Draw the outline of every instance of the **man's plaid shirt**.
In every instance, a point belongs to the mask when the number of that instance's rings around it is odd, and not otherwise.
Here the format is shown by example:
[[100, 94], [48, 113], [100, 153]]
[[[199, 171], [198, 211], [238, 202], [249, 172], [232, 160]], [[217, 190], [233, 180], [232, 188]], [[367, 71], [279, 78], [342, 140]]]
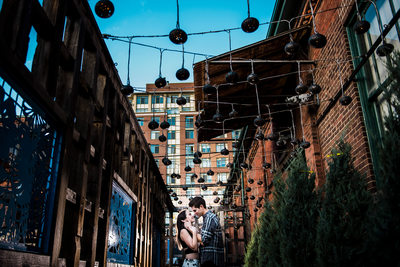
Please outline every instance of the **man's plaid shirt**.
[[208, 210], [203, 216], [203, 224], [201, 234], [202, 241], [204, 245], [200, 247], [201, 263], [209, 261], [213, 262], [217, 266], [224, 266], [224, 248], [222, 236], [222, 230], [218, 218], [215, 214]]

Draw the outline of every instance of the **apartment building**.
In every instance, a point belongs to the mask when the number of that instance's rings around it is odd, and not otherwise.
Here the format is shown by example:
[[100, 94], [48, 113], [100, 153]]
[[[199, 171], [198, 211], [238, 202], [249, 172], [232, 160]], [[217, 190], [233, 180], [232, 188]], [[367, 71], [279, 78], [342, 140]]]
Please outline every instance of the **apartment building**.
[[[193, 83], [171, 83], [163, 88], [157, 88], [152, 84], [147, 84], [144, 92], [136, 92], [130, 96], [131, 103], [143, 132], [149, 144], [160, 171], [168, 187], [176, 193], [176, 198], [172, 191], [175, 207], [187, 207], [190, 197], [203, 195], [208, 206], [220, 206], [217, 197], [222, 198], [224, 187], [220, 185], [227, 183], [230, 170], [226, 165], [233, 160], [232, 142], [239, 137], [240, 131], [228, 129], [230, 132], [206, 142], [197, 143], [197, 128], [195, 124], [197, 114]], [[195, 164], [193, 160], [195, 151], [201, 152], [201, 164]], [[147, 126], [154, 119], [159, 125], [156, 129], [152, 130]], [[230, 151], [229, 155], [223, 155], [219, 152], [225, 147]], [[186, 99], [186, 105], [177, 105], [177, 100]], [[161, 129], [163, 122], [169, 122], [169, 129]], [[163, 163], [163, 158], [168, 158], [172, 163], [167, 166]], [[200, 178], [204, 178], [204, 182], [199, 183]], [[164, 135], [167, 140], [162, 142]]]

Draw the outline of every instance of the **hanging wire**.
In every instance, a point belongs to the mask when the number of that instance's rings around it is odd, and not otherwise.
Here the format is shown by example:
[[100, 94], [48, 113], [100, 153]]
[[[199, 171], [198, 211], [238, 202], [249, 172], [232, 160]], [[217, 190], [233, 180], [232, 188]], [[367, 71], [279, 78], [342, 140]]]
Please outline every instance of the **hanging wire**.
[[210, 83], [209, 68], [208, 57], [206, 57], [205, 62], [205, 68], [206, 80], [206, 84], [209, 84]]
[[219, 86], [216, 87], [216, 93], [217, 101], [216, 105], [217, 103], [217, 107], [216, 112], [219, 113]]
[[184, 68], [185, 53], [184, 50], [184, 44], [182, 44], [182, 68]]
[[176, 1], [177, 7], [177, 19], [176, 28], [180, 28], [179, 15], [179, 4], [178, 0]]
[[254, 60], [252, 59], [250, 60], [251, 64], [251, 68], [253, 75], [255, 73], [254, 70]]
[[258, 114], [261, 118], [261, 112], [259, 99], [258, 88], [257, 84], [254, 84], [256, 92], [257, 102], [258, 112]]
[[362, 20], [361, 14], [359, 10], [358, 3], [358, 2], [359, 1], [355, 0], [356, 11], [358, 19], [361, 20]]
[[318, 33], [317, 32], [315, 21], [315, 17], [314, 10], [312, 5], [311, 0], [309, 0], [309, 2], [311, 13], [313, 20], [312, 18], [313, 26], [314, 33]]
[[247, 0], [248, 16], [249, 18], [250, 16], [250, 7], [249, 0]]
[[132, 38], [130, 38], [129, 41], [128, 57], [127, 72], [127, 85], [130, 85], [130, 64], [131, 50], [131, 46]]
[[231, 31], [229, 30], [227, 30], [229, 37], [229, 48], [230, 64], [230, 70], [233, 71], [232, 62], [232, 53], [231, 38]]
[[291, 134], [293, 139], [296, 138], [296, 130], [294, 122], [294, 118], [293, 111], [291, 108], [290, 110], [292, 122], [293, 135], [291, 130]]
[[162, 63], [162, 57], [163, 53], [165, 50], [160, 48], [159, 50], [160, 52], [160, 56], [159, 71], [159, 77], [163, 76], [162, 75], [161, 71]]
[[303, 84], [303, 82], [301, 76], [301, 66], [300, 61], [297, 61], [298, 67], [298, 74], [299, 84]]

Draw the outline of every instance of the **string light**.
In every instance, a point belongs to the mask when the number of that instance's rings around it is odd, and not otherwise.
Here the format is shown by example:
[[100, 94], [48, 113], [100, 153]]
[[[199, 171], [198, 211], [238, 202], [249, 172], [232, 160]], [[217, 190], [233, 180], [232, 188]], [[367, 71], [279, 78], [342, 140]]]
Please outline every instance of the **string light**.
[[113, 3], [109, 0], [101, 0], [97, 2], [95, 6], [95, 13], [101, 18], [108, 18], [112, 16], [114, 12], [114, 7]]
[[233, 71], [232, 62], [232, 53], [231, 36], [231, 31], [229, 30], [227, 31], [229, 38], [229, 46], [230, 68], [230, 72], [227, 73], [225, 77], [227, 83], [232, 84], [236, 83], [239, 79], [237, 72]]
[[127, 84], [122, 86], [121, 91], [124, 95], [129, 95], [133, 93], [134, 91], [133, 87], [130, 84], [130, 66], [131, 48], [131, 40], [133, 39], [130, 39], [129, 44], [128, 54], [127, 71]]
[[155, 81], [155, 85], [157, 88], [161, 88], [165, 86], [167, 83], [165, 77], [162, 77], [161, 69], [162, 65], [162, 57], [164, 51], [166, 51], [162, 49], [158, 50], [160, 51], [160, 55], [159, 72], [159, 76]]
[[248, 16], [242, 23], [241, 26], [242, 30], [247, 33], [251, 33], [257, 30], [259, 26], [259, 21], [255, 18], [250, 16], [250, 7], [249, 0], [247, 0]]
[[309, 0], [310, 10], [311, 10], [313, 26], [314, 34], [309, 37], [308, 41], [309, 45], [313, 46], [315, 48], [322, 48], [326, 45], [327, 41], [326, 37], [323, 35], [317, 32], [315, 21], [315, 16], [311, 0]]
[[178, 0], [176, 1], [177, 5], [177, 19], [176, 28], [169, 33], [169, 40], [175, 44], [184, 44], [187, 40], [187, 36], [186, 32], [181, 29], [180, 30], [179, 13], [179, 4]]

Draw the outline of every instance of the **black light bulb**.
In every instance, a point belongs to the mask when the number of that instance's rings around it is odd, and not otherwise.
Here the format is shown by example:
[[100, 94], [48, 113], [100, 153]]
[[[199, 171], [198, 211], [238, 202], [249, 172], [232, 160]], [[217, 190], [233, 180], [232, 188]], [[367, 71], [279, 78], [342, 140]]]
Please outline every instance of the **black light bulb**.
[[114, 6], [112, 2], [108, 0], [101, 0], [97, 2], [95, 6], [95, 13], [101, 18], [108, 18], [112, 16], [114, 12]]
[[183, 68], [182, 68], [178, 70], [177, 70], [176, 74], [176, 78], [181, 81], [186, 80], [189, 78], [190, 74], [190, 73], [187, 69]]
[[258, 83], [259, 82], [259, 78], [257, 74], [253, 73], [252, 73], [247, 76], [247, 80], [250, 84], [254, 85]]
[[352, 100], [352, 98], [350, 96], [344, 95], [339, 99], [340, 104], [344, 106], [346, 106], [350, 104]]
[[241, 27], [244, 32], [251, 33], [257, 30], [259, 26], [259, 22], [256, 18], [252, 17], [248, 17], [242, 22]]
[[180, 106], [182, 106], [186, 104], [187, 102], [186, 98], [181, 96], [176, 99], [176, 104]]
[[313, 36], [312, 34], [308, 40], [309, 45], [313, 46], [315, 48], [322, 48], [326, 45], [327, 41], [326, 37], [323, 35], [319, 33], [314, 33]]
[[300, 95], [300, 94], [304, 94], [306, 91], [307, 93], [308, 87], [301, 82], [296, 86], [295, 91], [296, 93]]
[[133, 87], [132, 86], [128, 84], [129, 85], [123, 85], [121, 89], [121, 93], [127, 96], [133, 93], [134, 91]]
[[368, 32], [368, 31], [370, 27], [370, 23], [368, 21], [362, 20], [357, 20], [357, 22], [355, 23], [353, 28], [356, 33], [360, 35], [360, 34], [364, 34], [364, 33]]
[[229, 155], [229, 150], [228, 149], [224, 147], [221, 151], [220, 150], [221, 155]]
[[167, 121], [163, 121], [162, 123], [161, 121], [160, 128], [162, 129], [166, 129], [170, 127], [170, 123]]
[[187, 40], [187, 36], [186, 32], [179, 28], [177, 28], [173, 30], [169, 33], [169, 39], [175, 44], [184, 44]]
[[214, 94], [216, 92], [216, 88], [213, 86], [209, 84], [207, 84], [203, 86], [203, 90], [204, 94], [211, 95], [209, 94]]
[[155, 85], [157, 88], [161, 88], [165, 86], [166, 86], [167, 83], [165, 77], [158, 77], [155, 81]]
[[288, 43], [287, 43], [284, 48], [285, 53], [291, 56], [292, 55], [296, 55], [300, 48], [300, 45], [296, 42], [292, 41]]
[[238, 72], [232, 71], [231, 71], [227, 73], [225, 77], [226, 78], [226, 82], [229, 83], [234, 83], [238, 82], [239, 78], [238, 74], [236, 73]]
[[320, 93], [322, 89], [321, 88], [318, 84], [312, 83], [314, 84], [311, 84], [308, 88], [309, 91], [313, 94], [318, 94]]
[[161, 134], [158, 138], [160, 142], [165, 142], [167, 139], [167, 137], [163, 134]]
[[150, 130], [154, 130], [159, 127], [159, 123], [157, 121], [153, 120], [148, 123], [148, 127]]

